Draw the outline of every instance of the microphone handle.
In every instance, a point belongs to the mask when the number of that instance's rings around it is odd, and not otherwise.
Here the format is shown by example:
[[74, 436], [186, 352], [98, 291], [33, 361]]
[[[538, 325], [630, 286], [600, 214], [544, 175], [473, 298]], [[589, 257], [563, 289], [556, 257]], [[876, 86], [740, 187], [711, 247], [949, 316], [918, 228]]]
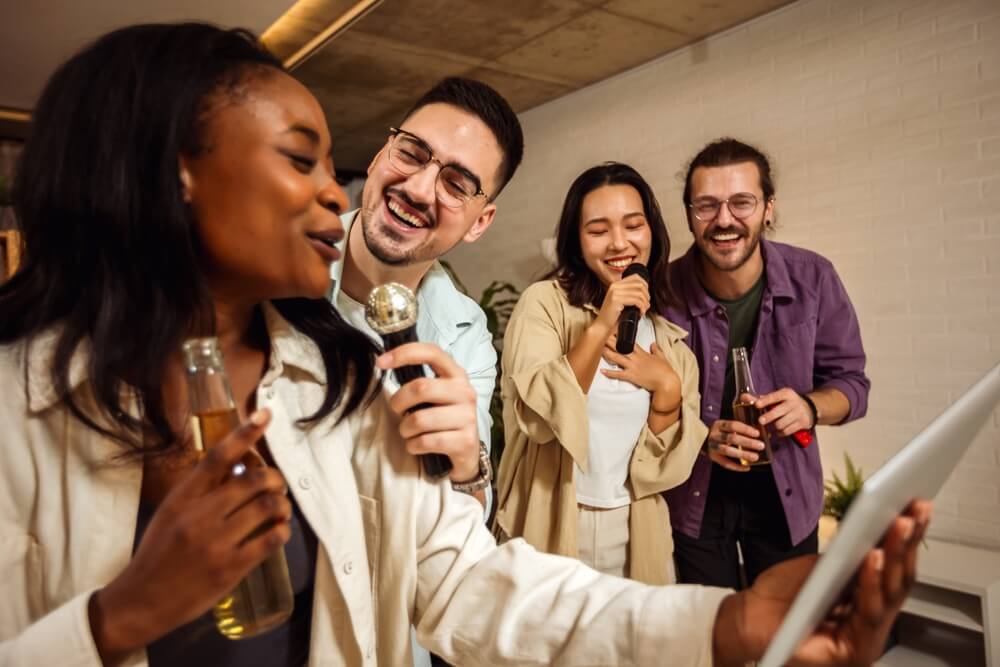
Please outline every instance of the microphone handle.
[[623, 310], [619, 322], [618, 336], [616, 344], [616, 351], [621, 354], [631, 354], [633, 350], [637, 333], [639, 318], [639, 311], [637, 307], [633, 306], [626, 306]]
[[[434, 453], [419, 455], [425, 472], [434, 479], [445, 476], [453, 467], [450, 459], [443, 454]], [[382, 337], [386, 351], [390, 350], [404, 344], [417, 341], [414, 326], [399, 332], [384, 334]], [[396, 368], [393, 371], [398, 382], [401, 386], [417, 378], [426, 377], [423, 366], [419, 365], [409, 365]], [[432, 403], [422, 403], [411, 408], [409, 412], [432, 407]]]

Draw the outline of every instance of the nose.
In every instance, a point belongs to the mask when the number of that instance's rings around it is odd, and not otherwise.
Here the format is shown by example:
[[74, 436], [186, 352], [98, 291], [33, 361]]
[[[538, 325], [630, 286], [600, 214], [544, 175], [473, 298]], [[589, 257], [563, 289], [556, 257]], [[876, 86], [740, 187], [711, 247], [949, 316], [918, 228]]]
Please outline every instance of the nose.
[[403, 189], [413, 202], [429, 206], [433, 205], [436, 199], [436, 185], [441, 166], [435, 159], [424, 165], [421, 169], [407, 177]]
[[612, 226], [610, 232], [610, 248], [613, 250], [622, 250], [628, 247], [628, 243], [624, 229], [618, 226]]
[[329, 182], [319, 191], [319, 203], [325, 208], [339, 215], [343, 213], [349, 206], [349, 199], [344, 191], [334, 178], [331, 178]]
[[730, 225], [732, 224], [737, 220], [733, 217], [729, 207], [728, 199], [724, 201], [720, 202], [718, 215], [717, 216], [715, 222], [720, 225]]

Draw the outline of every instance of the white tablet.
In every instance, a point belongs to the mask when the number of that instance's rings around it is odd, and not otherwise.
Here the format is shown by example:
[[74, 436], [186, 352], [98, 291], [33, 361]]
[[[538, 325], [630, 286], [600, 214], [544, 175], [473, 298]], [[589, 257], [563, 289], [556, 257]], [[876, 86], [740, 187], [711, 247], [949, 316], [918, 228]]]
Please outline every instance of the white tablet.
[[804, 584], [758, 667], [780, 667], [789, 659], [800, 642], [818, 626], [859, 567], [868, 551], [878, 542], [893, 520], [914, 498], [933, 499], [1000, 400], [1000, 364], [998, 364], [867, 480], [842, 521], [835, 537]]

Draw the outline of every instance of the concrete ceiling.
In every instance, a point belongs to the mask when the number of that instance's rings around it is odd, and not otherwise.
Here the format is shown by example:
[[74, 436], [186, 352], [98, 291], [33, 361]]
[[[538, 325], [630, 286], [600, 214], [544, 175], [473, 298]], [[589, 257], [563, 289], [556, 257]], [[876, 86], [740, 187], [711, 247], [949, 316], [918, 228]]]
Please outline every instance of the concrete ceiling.
[[[334, 138], [334, 157], [339, 171], [362, 171], [387, 138], [387, 128], [400, 122], [402, 114], [427, 89], [443, 76], [460, 75], [480, 79], [495, 87], [520, 112], [643, 63], [702, 38], [787, 4], [788, 0], [484, 0], [386, 0], [294, 70], [293, 74], [312, 89], [324, 106]], [[296, 38], [268, 40], [269, 47], [284, 58], [323, 28], [319, 20], [300, 22]], [[311, 0], [333, 17], [354, 3], [342, 0]]]
[[[387, 136], [387, 127], [396, 123], [416, 98], [443, 76], [458, 75], [482, 79], [499, 90], [519, 113], [786, 4], [789, 0], [407, 0], [385, 0], [293, 70], [293, 74], [311, 88], [323, 104], [335, 141], [334, 158], [340, 172], [362, 172]], [[30, 110], [49, 75], [61, 61], [96, 37], [113, 28], [137, 22], [195, 20], [246, 27], [260, 34], [292, 6], [292, 0], [144, 0], [138, 3], [121, 0], [47, 0], [43, 2], [4, 2], [0, 14], [0, 108]], [[268, 46], [284, 59], [355, 4], [355, 0], [299, 0], [285, 18], [286, 27], [267, 40]], [[9, 129], [0, 123], [0, 134], [12, 134]]]
[[112, 29], [136, 23], [192, 20], [248, 28], [259, 34], [283, 14], [292, 4], [293, 0], [166, 0], [4, 0], [0, 6], [0, 107], [30, 109], [34, 104], [47, 78], [61, 62], [88, 43]]

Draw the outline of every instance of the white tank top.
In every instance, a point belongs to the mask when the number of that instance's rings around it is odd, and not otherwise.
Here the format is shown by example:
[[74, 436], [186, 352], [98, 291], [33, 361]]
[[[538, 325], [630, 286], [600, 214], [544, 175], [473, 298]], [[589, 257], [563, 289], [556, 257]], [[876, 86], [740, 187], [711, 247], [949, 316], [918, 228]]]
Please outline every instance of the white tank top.
[[[622, 380], [607, 378], [601, 373], [601, 369], [619, 369], [602, 357], [587, 396], [589, 430], [588, 473], [574, 464], [574, 477], [578, 503], [600, 508], [612, 509], [628, 505], [631, 500], [625, 484], [628, 474], [631, 457], [639, 436], [648, 418], [650, 399], [649, 391]], [[635, 343], [648, 352], [655, 339], [651, 318], [645, 317], [640, 320]]]

